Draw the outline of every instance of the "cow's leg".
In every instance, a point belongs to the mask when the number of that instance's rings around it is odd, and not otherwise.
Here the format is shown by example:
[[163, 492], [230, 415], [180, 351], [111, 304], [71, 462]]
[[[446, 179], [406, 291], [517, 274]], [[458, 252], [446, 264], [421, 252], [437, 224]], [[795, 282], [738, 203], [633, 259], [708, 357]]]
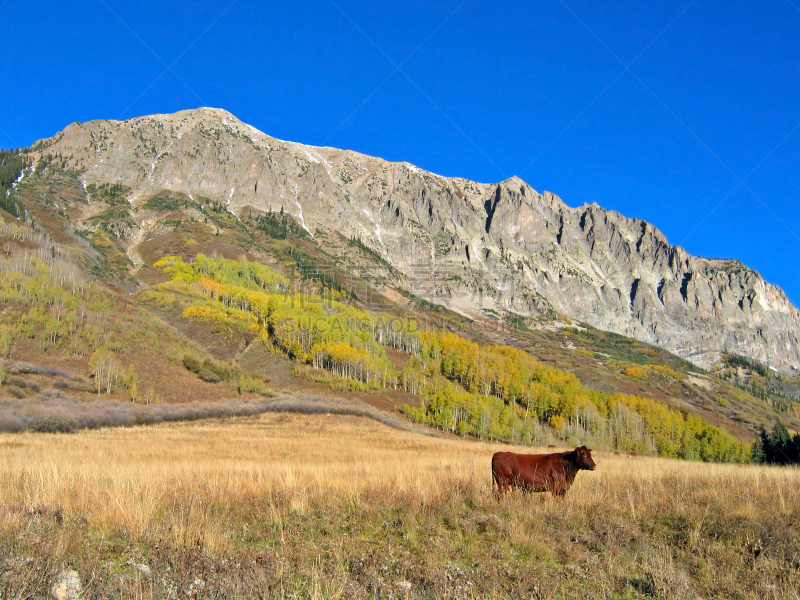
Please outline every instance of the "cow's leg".
[[509, 481], [507, 485], [507, 492], [509, 492], [510, 493], [515, 491], [516, 487], [513, 482]]
[[500, 479], [497, 483], [497, 488], [495, 496], [498, 501], [502, 500], [502, 499], [506, 493], [514, 492], [514, 486], [513, 482], [507, 479]]
[[514, 482], [509, 479], [504, 482], [503, 488], [503, 492], [504, 494], [508, 493], [512, 493], [515, 489], [515, 487]]
[[502, 477], [493, 471], [492, 475], [493, 479], [494, 495], [496, 500], [499, 501], [502, 499], [504, 491], [506, 486], [505, 482]]
[[498, 501], [502, 499], [506, 492], [513, 491], [515, 486], [514, 475], [510, 469], [502, 467], [496, 470], [493, 470], [493, 481], [497, 486], [496, 493], [496, 497]]

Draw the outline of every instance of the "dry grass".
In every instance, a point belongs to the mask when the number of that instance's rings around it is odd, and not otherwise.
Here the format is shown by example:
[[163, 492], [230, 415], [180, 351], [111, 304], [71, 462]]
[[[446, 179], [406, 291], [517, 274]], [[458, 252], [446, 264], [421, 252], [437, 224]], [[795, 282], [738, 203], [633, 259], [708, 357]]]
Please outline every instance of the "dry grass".
[[[72, 434], [0, 434], [0, 598], [44, 597], [58, 572], [69, 565], [82, 573], [86, 597], [229, 597], [370, 598], [374, 597], [665, 598], [796, 598], [800, 582], [800, 485], [798, 469], [706, 464], [596, 454], [597, 472], [581, 472], [565, 500], [519, 494], [499, 503], [492, 499], [489, 460], [498, 445], [423, 436], [395, 430], [363, 417], [284, 414], [239, 419], [88, 431]], [[144, 563], [151, 571], [148, 577], [135, 567]]]

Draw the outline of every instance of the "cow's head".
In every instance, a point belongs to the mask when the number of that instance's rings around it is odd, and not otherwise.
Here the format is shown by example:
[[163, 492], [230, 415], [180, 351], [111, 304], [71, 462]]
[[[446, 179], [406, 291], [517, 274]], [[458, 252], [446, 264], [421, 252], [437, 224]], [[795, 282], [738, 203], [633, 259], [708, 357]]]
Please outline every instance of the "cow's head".
[[592, 458], [591, 454], [592, 450], [584, 446], [577, 448], [565, 457], [571, 460], [578, 469], [589, 470], [596, 470], [596, 465]]

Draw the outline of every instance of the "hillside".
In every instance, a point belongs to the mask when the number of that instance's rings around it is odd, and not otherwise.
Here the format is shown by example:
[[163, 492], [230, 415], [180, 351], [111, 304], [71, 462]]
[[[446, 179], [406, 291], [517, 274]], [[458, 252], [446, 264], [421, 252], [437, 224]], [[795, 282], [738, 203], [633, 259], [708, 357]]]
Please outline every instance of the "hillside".
[[[799, 429], [796, 379], [751, 361], [708, 373], [657, 347], [587, 327], [541, 328], [511, 312], [487, 308], [469, 318], [403, 287], [397, 268], [359, 239], [320, 229], [312, 235], [287, 211], [231, 213], [224, 205], [165, 191], [130, 204], [126, 185], [85, 183], [66, 158], [51, 154], [30, 163], [32, 154], [15, 154], [19, 170], [8, 179], [0, 244], [4, 248], [1, 316], [5, 429], [61, 429], [159, 420], [158, 411], [176, 415], [247, 414], [276, 409], [269, 397], [343, 397], [391, 413], [401, 404], [409, 417], [451, 433], [520, 443], [589, 442], [604, 448], [709, 460], [742, 460], [746, 453], [733, 440], [751, 441], [758, 429], [780, 418], [792, 429]], [[86, 403], [96, 398], [142, 406], [133, 417], [120, 407], [91, 409], [114, 417], [87, 416]], [[476, 379], [466, 355], [478, 356], [478, 346], [493, 366]], [[501, 365], [509, 357], [524, 369], [515, 372]], [[467, 355], [449, 354], [443, 348], [467, 348]], [[191, 411], [176, 408], [188, 402], [201, 403]], [[32, 400], [39, 400], [41, 410], [32, 418]]]
[[[136, 244], [157, 234], [144, 209], [152, 199], [168, 194], [186, 201], [221, 206], [237, 217], [283, 211], [293, 216], [301, 229], [320, 241], [335, 235], [356, 240], [387, 265], [386, 281], [420, 296], [429, 297], [472, 319], [487, 309], [519, 316], [534, 328], [563, 324], [566, 319], [656, 345], [707, 369], [721, 362], [723, 353], [739, 354], [784, 369], [800, 364], [800, 313], [780, 290], [738, 261], [694, 258], [679, 247], [671, 246], [655, 226], [590, 204], [572, 209], [551, 192], [539, 193], [517, 177], [494, 185], [438, 176], [406, 163], [393, 163], [349, 151], [283, 142], [255, 130], [225, 111], [205, 108], [168, 115], [156, 115], [123, 121], [76, 122], [54, 137], [37, 143], [26, 156], [37, 164], [55, 155], [59, 166], [75, 174], [78, 184], [73, 193], [86, 196], [113, 185], [113, 198], [121, 204], [93, 218], [116, 221], [130, 259], [137, 265]], [[346, 258], [334, 253], [334, 262]]]

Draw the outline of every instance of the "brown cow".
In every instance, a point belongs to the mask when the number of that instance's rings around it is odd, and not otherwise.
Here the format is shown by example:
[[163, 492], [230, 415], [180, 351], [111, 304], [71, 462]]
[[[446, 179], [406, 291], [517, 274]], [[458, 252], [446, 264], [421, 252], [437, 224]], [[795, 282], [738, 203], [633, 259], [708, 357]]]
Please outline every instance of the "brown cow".
[[497, 487], [496, 496], [499, 500], [505, 492], [517, 487], [529, 492], [540, 492], [549, 491], [555, 496], [563, 497], [572, 484], [579, 470], [595, 470], [596, 466], [591, 456], [591, 449], [583, 446], [567, 452], [534, 455], [505, 452], [495, 453], [492, 459], [492, 472], [493, 482]]

